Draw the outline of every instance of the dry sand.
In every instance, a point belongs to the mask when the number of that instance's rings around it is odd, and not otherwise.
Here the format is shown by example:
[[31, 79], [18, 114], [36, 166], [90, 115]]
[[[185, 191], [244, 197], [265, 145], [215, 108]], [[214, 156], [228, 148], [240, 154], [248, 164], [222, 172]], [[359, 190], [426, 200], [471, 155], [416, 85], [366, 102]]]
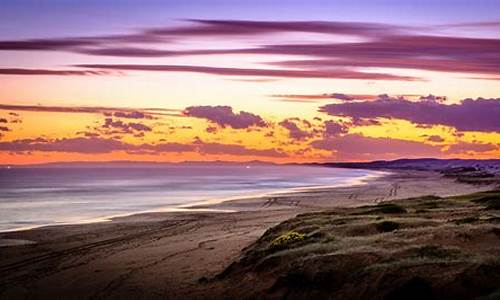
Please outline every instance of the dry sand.
[[381, 201], [426, 195], [448, 196], [469, 193], [490, 188], [461, 184], [433, 172], [401, 171], [357, 186], [311, 190], [257, 198], [242, 199], [197, 207], [239, 211], [232, 213], [222, 213], [197, 211], [172, 213], [150, 213], [114, 219], [110, 222], [76, 225], [53, 226], [18, 232], [0, 233], [0, 246], [2, 239], [7, 246], [0, 247], [0, 299], [32, 299], [70, 298], [85, 299], [151, 298], [174, 299], [203, 298], [211, 293], [202, 282], [207, 278], [211, 278], [223, 270], [240, 255], [240, 251], [251, 244], [269, 228], [300, 213], [315, 211], [337, 206], [352, 206], [377, 203]]

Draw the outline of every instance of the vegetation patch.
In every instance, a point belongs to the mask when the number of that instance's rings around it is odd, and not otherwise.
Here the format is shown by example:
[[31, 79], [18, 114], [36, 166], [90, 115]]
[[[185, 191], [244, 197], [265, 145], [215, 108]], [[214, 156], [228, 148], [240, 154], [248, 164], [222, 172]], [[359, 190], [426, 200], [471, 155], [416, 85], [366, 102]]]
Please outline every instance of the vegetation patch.
[[321, 242], [324, 243], [331, 243], [336, 241], [335, 237], [331, 235], [326, 236]]
[[416, 256], [420, 257], [431, 258], [438, 258], [440, 259], [453, 257], [454, 256], [454, 252], [448, 249], [433, 245], [426, 245], [415, 249], [415, 252]]
[[479, 217], [467, 217], [465, 218], [453, 220], [454, 223], [458, 225], [467, 224], [473, 223], [479, 220]]
[[400, 224], [396, 222], [392, 221], [384, 221], [379, 223], [378, 224], [377, 222], [376, 227], [379, 232], [391, 232], [398, 229], [400, 226]]
[[444, 198], [434, 195], [428, 195], [419, 197], [412, 198], [408, 198], [407, 201], [418, 201], [435, 201], [443, 199]]
[[432, 209], [439, 208], [441, 204], [435, 201], [427, 201], [423, 202], [419, 205], [424, 209]]
[[485, 209], [498, 203], [500, 191], [491, 191], [443, 198], [427, 196], [381, 203], [377, 205], [347, 208], [341, 208], [331, 211], [302, 214], [270, 229], [255, 243], [246, 248], [240, 261], [234, 263], [222, 273], [230, 286], [239, 286], [233, 291], [240, 292], [239, 284], [245, 281], [250, 273], [263, 280], [250, 280], [246, 283], [254, 293], [249, 297], [245, 294], [237, 294], [244, 298], [264, 298], [270, 294], [275, 298], [312, 299], [329, 298], [333, 295], [343, 299], [369, 299], [375, 291], [383, 291], [379, 299], [453, 299], [467, 291], [466, 298], [471, 299], [489, 294], [495, 290], [500, 281], [499, 248], [500, 232], [498, 211]]
[[372, 213], [394, 214], [402, 214], [407, 212], [407, 210], [403, 207], [399, 205], [391, 203], [383, 203], [385, 204], [380, 204], [370, 211]]
[[291, 245], [305, 240], [305, 234], [300, 233], [293, 231], [291, 231], [281, 235], [270, 242], [269, 249], [273, 251], [277, 251], [285, 249], [288, 249]]
[[486, 207], [486, 209], [499, 210], [500, 208], [500, 195], [488, 195], [477, 199], [472, 200], [472, 202], [487, 206]]

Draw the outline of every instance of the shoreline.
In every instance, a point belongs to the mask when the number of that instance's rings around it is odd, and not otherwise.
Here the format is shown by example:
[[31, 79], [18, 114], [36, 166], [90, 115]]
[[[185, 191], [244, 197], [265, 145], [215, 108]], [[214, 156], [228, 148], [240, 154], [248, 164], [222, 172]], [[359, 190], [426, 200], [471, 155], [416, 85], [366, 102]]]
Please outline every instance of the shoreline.
[[321, 191], [345, 187], [355, 187], [369, 184], [371, 180], [376, 180], [392, 174], [394, 172], [363, 169], [358, 169], [372, 172], [373, 173], [385, 173], [378, 175], [365, 175], [363, 178], [354, 180], [354, 182], [332, 185], [319, 185], [282, 189], [274, 191], [243, 196], [239, 196], [227, 198], [218, 198], [195, 202], [178, 206], [178, 208], [187, 208], [188, 210], [203, 207], [208, 207], [220, 205], [226, 202], [233, 202], [264, 198], [269, 197], [281, 197], [298, 193]]
[[[69, 222], [50, 223], [23, 227], [4, 230], [0, 230], [0, 234], [4, 233], [15, 232], [30, 230], [46, 227], [58, 226], [79, 225], [108, 222], [112, 222], [114, 219], [152, 213], [206, 212], [221, 213], [233, 213], [238, 211], [233, 210], [215, 209], [211, 209], [210, 206], [218, 205], [225, 202], [238, 201], [280, 196], [290, 194], [311, 191], [333, 189], [343, 187], [351, 187], [368, 184], [370, 180], [375, 180], [389, 175], [394, 171], [384, 171], [364, 169], [358, 169], [372, 173], [365, 175], [360, 178], [352, 179], [352, 182], [333, 185], [320, 185], [300, 187], [295, 187], [259, 193], [223, 198], [216, 198], [197, 201], [190, 203], [171, 206], [162, 206], [157, 208], [146, 210], [123, 213], [87, 219], [83, 219], [79, 221]], [[2, 247], [1, 238], [0, 239], [0, 247]]]
[[332, 188], [324, 190], [304, 191], [276, 196], [233, 200], [196, 208], [238, 210], [234, 213], [204, 212], [193, 210], [172, 213], [156, 212], [115, 218], [110, 222], [105, 222], [74, 225], [49, 226], [23, 231], [0, 233], [2, 239], [31, 241], [36, 243], [0, 248], [0, 298], [24, 298], [35, 293], [38, 298], [68, 297], [77, 294], [84, 298], [122, 298], [126, 296], [152, 298], [203, 298], [204, 281], [217, 275], [241, 255], [241, 250], [253, 244], [268, 229], [299, 214], [328, 210], [337, 207], [348, 207], [379, 203], [385, 201], [428, 195], [456, 195], [488, 190], [488, 186], [474, 186], [457, 182], [435, 172], [423, 171], [397, 171], [363, 185]]

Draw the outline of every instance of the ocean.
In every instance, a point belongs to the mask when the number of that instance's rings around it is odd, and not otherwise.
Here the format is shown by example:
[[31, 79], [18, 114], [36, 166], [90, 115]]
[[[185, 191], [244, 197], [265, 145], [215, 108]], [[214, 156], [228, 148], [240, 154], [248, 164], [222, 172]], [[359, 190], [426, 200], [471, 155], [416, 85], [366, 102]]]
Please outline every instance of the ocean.
[[314, 166], [282, 165], [242, 165], [238, 164], [214, 165], [169, 164], [156, 167], [127, 166], [111, 167], [80, 166], [66, 167], [13, 167], [0, 169], [0, 231], [10, 231], [49, 225], [81, 223], [103, 220], [109, 217], [145, 212], [175, 210], [188, 205], [211, 200], [220, 200], [286, 191], [290, 191], [294, 189], [358, 184], [364, 180], [381, 174], [381, 172], [365, 170], [330, 168]]

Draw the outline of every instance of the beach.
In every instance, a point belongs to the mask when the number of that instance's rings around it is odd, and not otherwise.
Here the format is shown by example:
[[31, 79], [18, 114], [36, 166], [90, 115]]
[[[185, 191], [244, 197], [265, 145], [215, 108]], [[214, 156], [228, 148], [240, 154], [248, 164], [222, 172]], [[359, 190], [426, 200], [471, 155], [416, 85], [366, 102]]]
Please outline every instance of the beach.
[[351, 207], [375, 204], [386, 201], [428, 195], [445, 197], [489, 190], [490, 186], [476, 186], [457, 182], [452, 178], [446, 178], [437, 172], [425, 171], [391, 171], [386, 176], [378, 177], [357, 185], [298, 191], [195, 205], [184, 211], [147, 213], [115, 218], [111, 221], [86, 224], [51, 226], [22, 231], [0, 233], [0, 239], [4, 246], [0, 248], [0, 299], [36, 298], [72, 298], [87, 299], [150, 298], [175, 299], [210, 298], [210, 285], [205, 284], [238, 259], [243, 249], [251, 245], [270, 228], [286, 220], [301, 214], [339, 207]]

